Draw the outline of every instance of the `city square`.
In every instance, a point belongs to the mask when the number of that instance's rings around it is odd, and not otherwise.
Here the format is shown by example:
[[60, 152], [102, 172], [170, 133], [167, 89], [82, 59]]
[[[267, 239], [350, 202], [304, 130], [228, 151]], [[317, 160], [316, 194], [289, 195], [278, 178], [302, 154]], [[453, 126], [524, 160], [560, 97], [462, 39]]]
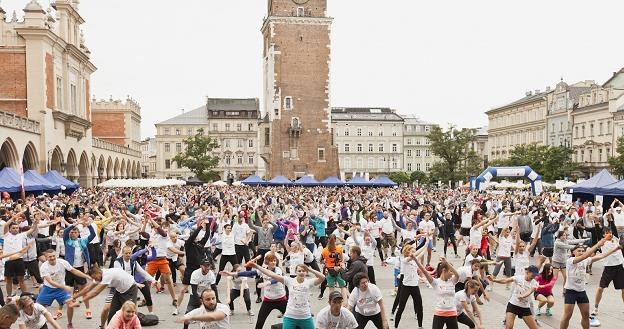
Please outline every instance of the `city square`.
[[498, 3], [494, 1], [440, 3], [316, 0], [184, 1], [173, 4], [143, 0], [99, 2], [88, 0], [3, 0], [0, 7], [0, 328], [41, 329], [240, 328], [302, 329], [407, 328], [615, 328], [624, 317], [624, 139], [624, 72], [618, 26], [624, 3], [604, 7], [572, 1]]

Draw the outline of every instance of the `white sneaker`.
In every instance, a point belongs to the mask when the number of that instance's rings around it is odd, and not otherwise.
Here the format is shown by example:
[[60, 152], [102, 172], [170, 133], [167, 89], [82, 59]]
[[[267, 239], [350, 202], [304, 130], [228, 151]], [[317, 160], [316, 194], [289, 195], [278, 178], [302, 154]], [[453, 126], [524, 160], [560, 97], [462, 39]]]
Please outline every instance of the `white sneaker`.
[[174, 308], [172, 312], [172, 315], [178, 315], [178, 309], [176, 308]]
[[253, 311], [251, 310], [249, 310], [248, 313], [249, 316], [254, 316], [255, 315]]

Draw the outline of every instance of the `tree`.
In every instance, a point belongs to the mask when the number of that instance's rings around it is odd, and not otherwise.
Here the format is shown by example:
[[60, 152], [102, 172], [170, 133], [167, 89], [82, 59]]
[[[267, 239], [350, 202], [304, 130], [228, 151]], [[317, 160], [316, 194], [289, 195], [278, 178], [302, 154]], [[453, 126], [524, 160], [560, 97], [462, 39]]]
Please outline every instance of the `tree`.
[[618, 138], [616, 144], [616, 151], [618, 155], [614, 157], [609, 157], [608, 162], [612, 173], [617, 176], [624, 176], [624, 136]]
[[410, 175], [410, 181], [412, 182], [416, 182], [417, 180], [419, 184], [426, 184], [430, 182], [426, 173], [421, 171], [413, 171]]
[[442, 162], [434, 164], [431, 169], [433, 181], [440, 180], [444, 182], [462, 180], [466, 180], [468, 172], [473, 175], [474, 168], [466, 169], [469, 161], [472, 167], [474, 163], [474, 157], [478, 157], [474, 152], [468, 149], [469, 143], [473, 142], [475, 138], [473, 130], [467, 129], [457, 130], [454, 126], [450, 126], [448, 130], [444, 131], [439, 127], [434, 127], [428, 136], [433, 154], [440, 158]]
[[197, 133], [193, 136], [189, 137], [184, 140], [185, 148], [184, 152], [179, 153], [172, 159], [177, 163], [179, 167], [186, 167], [196, 175], [200, 179], [205, 182], [210, 181], [216, 177], [218, 177], [216, 173], [211, 170], [218, 165], [220, 158], [211, 155], [212, 150], [218, 147], [218, 144], [216, 140], [204, 135], [203, 129], [198, 129]]
[[536, 172], [542, 176], [543, 180], [551, 182], [571, 175], [574, 171], [578, 169], [578, 164], [572, 161], [571, 156], [573, 152], [571, 149], [561, 146], [552, 146], [529, 144], [516, 146], [510, 153], [509, 159], [495, 161], [490, 164], [493, 166], [529, 166]]
[[411, 182], [410, 175], [405, 172], [393, 172], [389, 174], [389, 179], [400, 185], [400, 184], [409, 183]]

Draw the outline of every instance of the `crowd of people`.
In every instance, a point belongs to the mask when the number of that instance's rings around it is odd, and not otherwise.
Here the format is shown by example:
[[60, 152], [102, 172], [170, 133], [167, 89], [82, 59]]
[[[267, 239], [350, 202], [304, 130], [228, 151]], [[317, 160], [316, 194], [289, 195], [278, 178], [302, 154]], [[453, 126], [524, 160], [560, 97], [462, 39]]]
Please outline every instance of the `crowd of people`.
[[[484, 328], [484, 316], [494, 284], [505, 285], [509, 298], [503, 323], [506, 328], [513, 328], [516, 320], [521, 320], [530, 328], [538, 328], [539, 318], [552, 316], [555, 303], [564, 303], [560, 329], [567, 328], [577, 306], [583, 329], [597, 323], [602, 293], [611, 284], [624, 295], [624, 260], [620, 239], [624, 234], [624, 205], [617, 199], [610, 205], [588, 202], [562, 202], [558, 193], [544, 193], [533, 197], [529, 191], [498, 193], [430, 188], [411, 188], [309, 187], [183, 186], [163, 188], [82, 188], [70, 195], [31, 195], [21, 200], [4, 193], [0, 202], [0, 274], [6, 284], [5, 291], [0, 290], [0, 328], [9, 328], [15, 321], [21, 329], [61, 329], [58, 319], [67, 316], [67, 329], [74, 329], [74, 318], [81, 315], [107, 329], [134, 329], [158, 323], [154, 308], [153, 293], [168, 294], [172, 315], [185, 329], [197, 322], [201, 328], [229, 328], [234, 313], [247, 314], [257, 329], [278, 325], [266, 323], [268, 316], [275, 310], [284, 329], [320, 329], [363, 328], [370, 322], [377, 328], [399, 328], [408, 300], [412, 300], [418, 328], [429, 322], [433, 328]], [[587, 276], [599, 260], [605, 264], [592, 306], [586, 291]], [[387, 296], [375, 282], [391, 273], [394, 289]], [[316, 295], [328, 304], [322, 309], [313, 309], [311, 300]], [[423, 304], [433, 305], [433, 319], [424, 319]], [[433, 300], [422, 300], [421, 287], [433, 290]], [[92, 308], [95, 296], [106, 295], [103, 305]], [[556, 280], [563, 280], [563, 291], [554, 291]], [[259, 306], [257, 316], [252, 309], [252, 298]]]

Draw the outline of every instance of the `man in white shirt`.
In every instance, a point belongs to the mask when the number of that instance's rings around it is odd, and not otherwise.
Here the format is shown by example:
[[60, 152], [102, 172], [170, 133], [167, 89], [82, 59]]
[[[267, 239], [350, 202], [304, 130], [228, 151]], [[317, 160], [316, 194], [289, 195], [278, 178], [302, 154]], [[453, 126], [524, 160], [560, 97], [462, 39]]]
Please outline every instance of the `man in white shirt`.
[[202, 306], [176, 319], [176, 322], [187, 324], [194, 321], [199, 322], [199, 328], [229, 329], [230, 325], [229, 321], [230, 315], [229, 307], [223, 304], [217, 302], [216, 293], [210, 289], [206, 289], [201, 294]]
[[[392, 222], [394, 220], [387, 211], [384, 211], [384, 217], [380, 221], [382, 234], [381, 238], [382, 244], [385, 250], [385, 254], [395, 257], [396, 239], [394, 233], [394, 226]], [[390, 252], [388, 252], [388, 248], [390, 248]]]
[[329, 295], [329, 299], [328, 303], [329, 305], [320, 310], [316, 317], [316, 325], [317, 329], [354, 329], [358, 327], [358, 324], [353, 314], [346, 308], [342, 306], [343, 300], [342, 294], [338, 291], [332, 291]]
[[245, 263], [251, 259], [248, 245], [251, 233], [251, 230], [248, 224], [244, 222], [244, 218], [240, 215], [236, 217], [236, 220], [232, 226], [232, 234], [234, 234], [235, 246], [237, 261], [239, 264], [243, 262], [244, 259]]
[[[37, 229], [38, 223], [36, 219], [28, 231], [20, 233], [20, 225], [15, 220], [22, 215], [20, 213], [10, 219], [4, 227], [4, 248], [3, 253], [6, 254], [19, 253], [27, 244], [27, 236], [33, 233]], [[5, 275], [7, 296], [11, 296], [13, 284], [13, 277], [17, 277], [19, 286], [22, 292], [27, 292], [26, 287], [24, 283], [25, 265], [23, 258], [17, 258], [19, 259], [7, 260], [5, 264]]]
[[[606, 257], [604, 261], [604, 269], [599, 283], [599, 287], [596, 292], [594, 309], [591, 315], [595, 317], [598, 313], [598, 309], [604, 289], [607, 288], [612, 281], [615, 289], [620, 291], [623, 300], [624, 302], [624, 257], [622, 252], [615, 252]], [[601, 253], [606, 253], [610, 250], [619, 245], [619, 240], [609, 228], [604, 228], [603, 231], [606, 242], [601, 248]]]

